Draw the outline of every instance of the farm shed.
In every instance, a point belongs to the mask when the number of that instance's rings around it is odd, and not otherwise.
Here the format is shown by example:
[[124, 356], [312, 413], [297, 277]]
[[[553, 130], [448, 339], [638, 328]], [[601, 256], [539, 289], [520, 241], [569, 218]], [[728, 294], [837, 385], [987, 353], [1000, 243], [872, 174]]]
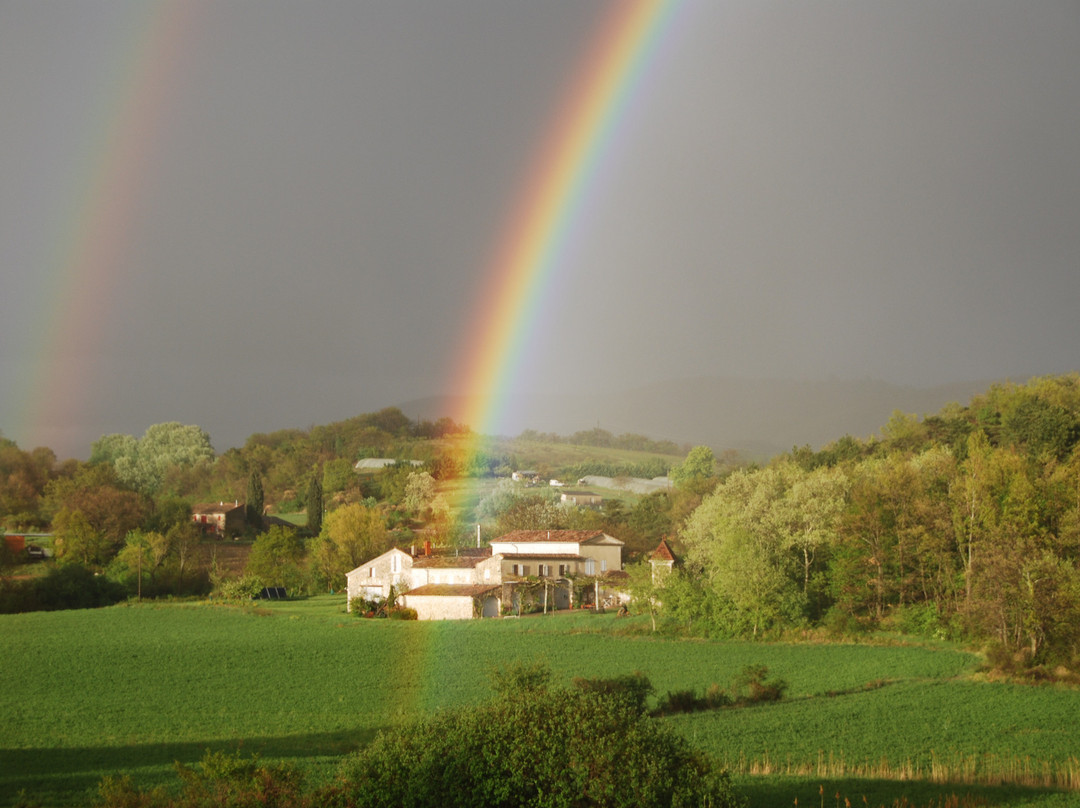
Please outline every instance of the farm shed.
[[581, 507], [589, 507], [593, 508], [600, 507], [603, 501], [601, 496], [590, 491], [574, 490], [571, 490], [561, 493], [561, 502]]
[[415, 610], [419, 620], [471, 619], [481, 617], [496, 617], [500, 615], [499, 586], [440, 584], [429, 584], [410, 591], [399, 599], [407, 607]]

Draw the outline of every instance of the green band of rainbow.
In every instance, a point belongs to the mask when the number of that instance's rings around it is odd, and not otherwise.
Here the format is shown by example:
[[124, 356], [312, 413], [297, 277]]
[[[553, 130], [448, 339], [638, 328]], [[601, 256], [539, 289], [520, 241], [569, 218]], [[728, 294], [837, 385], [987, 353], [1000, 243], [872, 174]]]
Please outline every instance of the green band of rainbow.
[[679, 2], [675, 0], [614, 1], [552, 126], [499, 245], [466, 339], [463, 364], [454, 378], [465, 381], [465, 404], [454, 418], [480, 434], [498, 434], [509, 396], [521, 383], [518, 372], [542, 311], [543, 294], [558, 282], [560, 262], [591, 186], [644, 73], [647, 69]]

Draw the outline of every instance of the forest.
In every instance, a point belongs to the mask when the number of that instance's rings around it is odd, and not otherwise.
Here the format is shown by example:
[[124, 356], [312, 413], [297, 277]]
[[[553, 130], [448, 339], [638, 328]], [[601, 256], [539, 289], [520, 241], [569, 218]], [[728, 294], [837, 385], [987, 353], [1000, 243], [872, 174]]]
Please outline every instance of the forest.
[[[7, 611], [68, 606], [82, 574], [94, 579], [92, 605], [131, 596], [198, 595], [284, 583], [298, 593], [340, 589], [345, 571], [395, 544], [406, 545], [421, 535], [444, 544], [475, 543], [477, 523], [485, 540], [517, 528], [597, 528], [624, 540], [638, 609], [651, 613], [656, 630], [703, 636], [763, 638], [819, 632], [848, 637], [882, 628], [981, 645], [1001, 671], [1068, 679], [1080, 669], [1080, 376], [1074, 374], [995, 384], [969, 401], [925, 415], [895, 412], [874, 437], [843, 436], [823, 447], [797, 446], [765, 463], [746, 463], [734, 453], [594, 430], [565, 438], [532, 432], [498, 443], [449, 420], [414, 422], [393, 408], [324, 426], [252, 435], [243, 446], [217, 454], [201, 428], [174, 423], [152, 425], [143, 436], [108, 435], [95, 442], [88, 461], [59, 461], [47, 447], [27, 451], [0, 437], [0, 518], [7, 532], [51, 533], [55, 557], [30, 575], [7, 575], [21, 560], [5, 549], [0, 607]], [[587, 474], [671, 477], [672, 488], [642, 497], [608, 496], [599, 510], [560, 504], [557, 489], [510, 483], [510, 471], [538, 466], [532, 447], [585, 443], [594, 454], [539, 463], [541, 475], [572, 480]], [[220, 500], [247, 503], [250, 530], [238, 542], [208, 543], [190, 524], [192, 504]], [[679, 562], [669, 577], [653, 581], [646, 558], [666, 538]], [[377, 473], [357, 474], [353, 464], [368, 456], [401, 461]], [[246, 548], [241, 564], [225, 549], [232, 544]], [[457, 496], [464, 479], [476, 490], [472, 499]]]

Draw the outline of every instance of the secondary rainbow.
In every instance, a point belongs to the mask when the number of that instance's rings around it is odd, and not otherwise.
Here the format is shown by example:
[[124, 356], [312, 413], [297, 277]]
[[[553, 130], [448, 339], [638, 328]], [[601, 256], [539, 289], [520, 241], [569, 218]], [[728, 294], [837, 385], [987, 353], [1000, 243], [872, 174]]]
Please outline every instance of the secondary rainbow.
[[73, 150], [82, 152], [78, 170], [71, 173], [66, 197], [60, 201], [54, 246], [35, 282], [39, 291], [42, 337], [26, 378], [18, 382], [15, 430], [44, 439], [43, 445], [65, 442], [62, 435], [75, 425], [87, 400], [96, 368], [92, 359], [106, 338], [111, 300], [126, 268], [126, 251], [139, 216], [139, 204], [163, 122], [191, 24], [192, 4], [179, 0], [160, 0], [123, 10], [117, 20], [116, 54], [100, 61], [99, 100], [90, 107], [91, 116], [72, 136]]
[[678, 6], [678, 0], [614, 0], [573, 82], [519, 196], [519, 201], [500, 240], [462, 352], [463, 364], [454, 378], [464, 381], [465, 403], [455, 419], [470, 426], [478, 434], [498, 434], [508, 397], [519, 385], [517, 374], [542, 312], [544, 293], [558, 282], [562, 259], [607, 151]]

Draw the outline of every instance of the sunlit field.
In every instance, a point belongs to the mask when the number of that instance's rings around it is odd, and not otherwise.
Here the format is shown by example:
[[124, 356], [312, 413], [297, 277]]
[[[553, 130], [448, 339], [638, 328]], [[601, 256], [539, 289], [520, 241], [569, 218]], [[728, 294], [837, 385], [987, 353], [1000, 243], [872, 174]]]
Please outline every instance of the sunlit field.
[[[174, 762], [195, 763], [208, 750], [237, 750], [303, 764], [315, 781], [332, 775], [337, 757], [366, 743], [379, 731], [428, 711], [480, 702], [491, 697], [490, 670], [516, 660], [547, 660], [559, 684], [577, 677], [605, 677], [640, 671], [650, 678], [658, 696], [676, 690], [726, 686], [748, 665], [762, 665], [790, 686], [782, 702], [663, 719], [730, 768], [755, 805], [810, 804], [834, 804], [838, 793], [855, 805], [912, 794], [924, 804], [939, 795], [970, 792], [1002, 805], [1065, 805], [1062, 795], [1042, 790], [986, 788], [982, 784], [1005, 780], [1076, 786], [1075, 726], [1080, 714], [1080, 692], [989, 683], [971, 678], [979, 659], [957, 649], [899, 646], [726, 643], [651, 638], [637, 620], [590, 613], [489, 621], [438, 623], [359, 620], [345, 614], [342, 597], [322, 597], [250, 608], [205, 603], [124, 605], [100, 610], [0, 616], [0, 721], [5, 729], [0, 751], [0, 797], [12, 805], [21, 789], [43, 804], [87, 804], [102, 776], [125, 771], [145, 785], [172, 781]], [[928, 786], [910, 779], [951, 781]]]

